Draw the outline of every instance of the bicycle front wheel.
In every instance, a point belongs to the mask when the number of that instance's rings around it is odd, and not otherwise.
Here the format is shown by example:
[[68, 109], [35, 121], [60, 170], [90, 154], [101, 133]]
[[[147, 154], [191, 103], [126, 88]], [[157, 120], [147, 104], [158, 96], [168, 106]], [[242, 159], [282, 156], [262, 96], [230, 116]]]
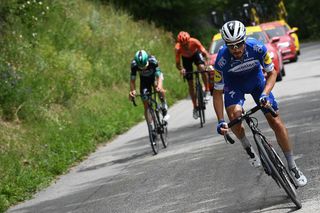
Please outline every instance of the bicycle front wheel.
[[271, 175], [278, 185], [283, 188], [289, 197], [299, 210], [302, 206], [301, 201], [298, 199], [296, 191], [294, 186], [292, 180], [290, 180], [290, 176], [286, 169], [275, 150], [272, 147], [263, 136], [255, 134], [254, 136], [259, 152], [261, 160], [262, 161], [264, 166], [267, 173], [268, 174], [267, 170], [270, 170], [271, 174]]
[[280, 176], [286, 186], [287, 187], [283, 187], [292, 201], [295, 203], [298, 208], [301, 208], [302, 206], [300, 200], [298, 200], [297, 196], [296, 187], [294, 183], [293, 179], [291, 175], [286, 168], [283, 163], [281, 159], [277, 153], [274, 149], [270, 144], [271, 143], [265, 143], [263, 144], [265, 147], [267, 151], [267, 148], [269, 152], [272, 153], [274, 158], [269, 158], [273, 161], [277, 168]]
[[167, 148], [168, 144], [168, 132], [167, 123], [166, 121], [162, 121], [161, 128], [160, 127], [161, 131], [160, 129], [161, 133], [160, 131], [160, 137], [164, 148]]
[[157, 154], [159, 151], [159, 149], [158, 135], [157, 131], [158, 127], [154, 110], [150, 107], [148, 107], [147, 112], [148, 117], [147, 121], [149, 136], [149, 138], [152, 150], [153, 150], [154, 154]]
[[202, 87], [200, 83], [197, 83], [196, 89], [198, 105], [198, 109], [200, 120], [200, 126], [203, 127], [203, 125], [205, 122], [205, 104], [203, 98], [203, 92]]
[[156, 112], [158, 127], [158, 134], [159, 134], [164, 148], [166, 148], [168, 145], [168, 129], [167, 125], [168, 125], [167, 121], [164, 120], [163, 111], [161, 110], [157, 111], [154, 112]]

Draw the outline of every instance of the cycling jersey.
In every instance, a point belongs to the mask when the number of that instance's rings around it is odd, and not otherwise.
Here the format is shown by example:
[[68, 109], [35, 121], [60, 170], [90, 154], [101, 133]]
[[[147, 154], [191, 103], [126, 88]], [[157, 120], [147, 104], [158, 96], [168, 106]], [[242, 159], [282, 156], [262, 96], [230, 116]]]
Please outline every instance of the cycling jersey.
[[150, 55], [148, 59], [148, 65], [146, 69], [140, 69], [137, 64], [135, 60], [132, 60], [131, 65], [131, 80], [135, 80], [137, 72], [139, 72], [140, 77], [141, 76], [148, 77], [154, 76], [158, 77], [161, 76], [161, 71], [159, 67], [158, 66], [158, 62], [156, 58], [154, 56]]
[[[151, 92], [155, 82], [155, 77], [161, 77], [163, 80], [163, 76], [160, 69], [158, 65], [158, 61], [157, 60], [154, 56], [150, 55], [148, 59], [148, 65], [146, 69], [140, 69], [137, 64], [135, 60], [132, 60], [131, 65], [131, 80], [135, 80], [137, 72], [139, 72], [140, 80], [140, 93], [143, 94], [143, 92], [146, 88], [147, 90], [147, 91]], [[142, 96], [142, 100], [146, 100], [146, 96]]]
[[[261, 67], [262, 66], [266, 72], [270, 72], [274, 69], [274, 65], [265, 45], [259, 41], [253, 38], [248, 38], [245, 43], [245, 49], [241, 59], [234, 58], [226, 45], [222, 46], [218, 53], [218, 55], [214, 66], [215, 70], [214, 77], [214, 88], [217, 90], [224, 90], [225, 98], [225, 107], [235, 104], [243, 105], [245, 99], [243, 94], [251, 94], [258, 105], [260, 96], [263, 91], [265, 84], [265, 79]], [[271, 103], [277, 111], [277, 104], [271, 92], [270, 94]]]
[[181, 43], [176, 43], [175, 47], [176, 57], [176, 63], [180, 64], [180, 56], [182, 56], [186, 58], [191, 58], [196, 52], [200, 52], [205, 53], [206, 51], [202, 44], [201, 45], [200, 41], [194, 38], [190, 38], [189, 43], [188, 41], [188, 46], [186, 47], [180, 44]]

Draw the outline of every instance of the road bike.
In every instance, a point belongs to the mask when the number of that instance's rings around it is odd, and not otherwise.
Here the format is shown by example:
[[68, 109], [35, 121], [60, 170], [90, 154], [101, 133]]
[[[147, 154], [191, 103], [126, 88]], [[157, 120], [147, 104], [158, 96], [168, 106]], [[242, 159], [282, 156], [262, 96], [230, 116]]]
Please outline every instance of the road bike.
[[200, 79], [199, 74], [201, 74], [206, 72], [208, 71], [191, 71], [185, 73], [191, 73], [195, 75], [195, 88], [197, 104], [197, 109], [200, 120], [200, 127], [202, 128], [205, 122], [206, 122], [205, 115], [206, 103], [204, 100], [204, 93], [202, 85]]
[[[228, 128], [230, 128], [244, 119], [252, 132], [262, 165], [266, 174], [272, 177], [280, 188], [283, 188], [291, 200], [296, 206], [299, 210], [302, 206], [301, 202], [298, 196], [296, 190], [298, 187], [295, 183], [292, 176], [283, 163], [280, 157], [266, 137], [262, 133], [258, 127], [258, 120], [254, 117], [250, 116], [257, 111], [261, 109], [261, 106], [256, 106], [246, 112], [243, 111], [242, 115], [228, 123]], [[229, 134], [225, 134], [225, 140], [232, 144], [235, 142]], [[267, 108], [275, 118], [277, 114], [272, 107]]]
[[[163, 111], [160, 105], [157, 100], [157, 96], [158, 92], [150, 92], [144, 89], [143, 94], [140, 94], [135, 96], [146, 97], [147, 103], [147, 116], [146, 120], [148, 128], [149, 138], [152, 150], [153, 150], [154, 154], [158, 154], [159, 150], [159, 137], [161, 140], [164, 148], [167, 148], [168, 144], [168, 123], [165, 119], [164, 121]], [[132, 98], [133, 105], [137, 107], [137, 105], [134, 98]]]

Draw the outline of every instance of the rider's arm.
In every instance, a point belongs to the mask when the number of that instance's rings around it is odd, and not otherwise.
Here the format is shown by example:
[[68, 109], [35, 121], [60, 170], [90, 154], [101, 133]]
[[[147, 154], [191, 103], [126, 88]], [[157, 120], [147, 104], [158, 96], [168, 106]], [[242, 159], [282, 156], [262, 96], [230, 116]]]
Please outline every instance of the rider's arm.
[[222, 72], [215, 69], [214, 72], [214, 81], [213, 100], [213, 104], [217, 117], [218, 121], [224, 120], [224, 116], [223, 109], [224, 109], [223, 94], [224, 84]]
[[133, 61], [131, 62], [131, 66], [130, 81], [130, 92], [134, 91], [135, 89], [135, 85], [137, 70], [137, 66], [135, 61]]
[[205, 48], [204, 47], [199, 40], [195, 39], [194, 38], [195, 45], [196, 43], [197, 48], [203, 55], [206, 59], [207, 61], [209, 58], [209, 54]]
[[156, 66], [156, 70], [155, 74], [157, 83], [157, 87], [160, 91], [161, 90], [163, 89], [162, 85], [163, 87], [163, 81], [162, 83], [163, 79], [163, 74], [158, 66], [157, 68]]
[[265, 47], [263, 50], [266, 51], [263, 56], [261, 60], [261, 65], [262, 63], [263, 68], [265, 71], [267, 76], [266, 77], [266, 84], [264, 90], [262, 94], [264, 94], [269, 95], [275, 84], [277, 76], [277, 73], [274, 68], [274, 65], [270, 56]]
[[223, 101], [223, 90], [218, 90], [214, 89], [213, 92], [213, 102], [214, 110], [215, 110], [218, 121], [224, 120], [223, 105], [224, 104]]
[[269, 95], [275, 84], [277, 76], [277, 73], [275, 69], [271, 70], [273, 71], [267, 72], [266, 83], [265, 87], [263, 91], [263, 94]]
[[135, 89], [135, 79], [131, 79], [130, 82], [130, 91], [134, 91]]
[[130, 84], [130, 90], [129, 95], [129, 99], [131, 102], [133, 97], [134, 98], [136, 94], [135, 85], [135, 75], [134, 77], [132, 76], [131, 75]]
[[202, 46], [203, 49], [201, 51], [204, 56], [206, 59], [206, 61], [208, 61], [210, 57], [209, 54], [206, 49]]
[[182, 68], [180, 59], [181, 55], [178, 48], [176, 46], [175, 50], [175, 54], [176, 68], [180, 71], [183, 67]]

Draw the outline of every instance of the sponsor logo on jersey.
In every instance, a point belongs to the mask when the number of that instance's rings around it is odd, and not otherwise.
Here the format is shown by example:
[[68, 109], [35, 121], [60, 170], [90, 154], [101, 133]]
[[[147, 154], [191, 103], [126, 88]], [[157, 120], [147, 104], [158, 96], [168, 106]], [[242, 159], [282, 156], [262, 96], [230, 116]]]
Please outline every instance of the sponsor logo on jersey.
[[253, 50], [259, 53], [262, 53], [263, 49], [262, 50], [263, 45], [259, 44], [256, 44], [253, 46]]
[[215, 83], [219, 83], [222, 82], [222, 76], [220, 72], [216, 70], [214, 72], [214, 81]]
[[272, 60], [268, 52], [267, 53], [264, 58], [264, 63], [268, 65], [268, 64], [272, 63]]
[[[248, 61], [254, 60], [254, 57], [249, 57], [251, 58], [245, 58], [244, 60], [245, 62]], [[248, 57], [248, 56], [247, 55], [247, 57]]]
[[231, 97], [232, 99], [235, 94], [235, 90], [234, 92], [233, 90], [229, 92], [230, 97]]
[[238, 65], [228, 70], [228, 72], [238, 73], [241, 72], [245, 72], [253, 69], [257, 67], [257, 64], [260, 62], [256, 60], [254, 60], [252, 61], [246, 62]]
[[222, 67], [226, 65], [226, 59], [223, 57], [222, 56], [218, 62], [218, 64], [221, 68]]

